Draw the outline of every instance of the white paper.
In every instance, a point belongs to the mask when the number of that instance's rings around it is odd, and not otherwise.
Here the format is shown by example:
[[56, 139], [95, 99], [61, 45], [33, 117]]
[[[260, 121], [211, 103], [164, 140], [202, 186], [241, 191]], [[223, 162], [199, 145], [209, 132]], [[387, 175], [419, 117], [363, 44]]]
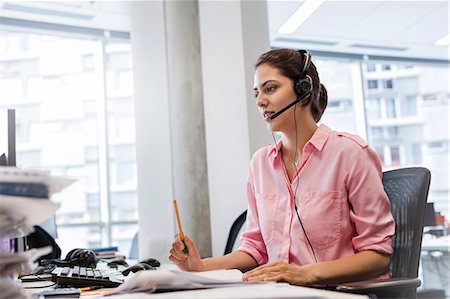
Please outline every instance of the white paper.
[[144, 291], [150, 292], [156, 289], [162, 289], [167, 290], [206, 288], [221, 286], [228, 286], [240, 284], [245, 284], [242, 280], [242, 273], [238, 270], [219, 270], [200, 272], [188, 272], [176, 270], [153, 270], [149, 271], [141, 271], [128, 278], [125, 282], [114, 291], [114, 293], [124, 293]]
[[0, 166], [0, 182], [28, 183], [40, 183], [44, 184], [48, 186], [49, 193], [49, 197], [54, 194], [58, 192], [70, 185], [76, 181], [76, 179], [64, 177], [51, 176], [50, 172], [46, 171], [36, 170], [24, 169], [13, 167], [4, 167]]
[[39, 199], [27, 197], [10, 196], [0, 195], [0, 214], [7, 215], [11, 216], [14, 220], [19, 220], [23, 218], [26, 224], [31, 226], [40, 224], [45, 220], [55, 214], [56, 210], [60, 207], [60, 204], [47, 199]]
[[242, 272], [236, 269], [231, 270], [217, 270], [198, 272], [190, 272], [178, 270], [170, 270], [173, 272], [191, 282], [203, 284], [219, 284], [238, 283], [242, 282]]
[[43, 255], [46, 255], [52, 252], [52, 246], [45, 246], [47, 247], [35, 248], [24, 252], [4, 255], [0, 256], [0, 276], [4, 275], [8, 273], [17, 271], [18, 272], [29, 272], [32, 270], [33, 262]]

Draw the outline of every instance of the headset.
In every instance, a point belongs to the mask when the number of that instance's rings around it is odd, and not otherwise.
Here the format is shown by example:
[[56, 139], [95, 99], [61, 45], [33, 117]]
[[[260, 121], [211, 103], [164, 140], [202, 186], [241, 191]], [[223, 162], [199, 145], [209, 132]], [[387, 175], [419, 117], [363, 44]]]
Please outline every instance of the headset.
[[94, 252], [88, 249], [79, 248], [75, 248], [70, 251], [66, 256], [65, 260], [57, 259], [45, 259], [40, 261], [41, 266], [52, 264], [57, 266], [70, 267], [78, 266], [83, 267], [95, 268], [97, 264], [97, 260], [96, 256]]
[[309, 51], [303, 50], [297, 50], [303, 57], [303, 62], [302, 69], [298, 78], [294, 83], [294, 90], [297, 96], [296, 100], [295, 100], [279, 111], [270, 116], [270, 120], [274, 119], [287, 110], [311, 94], [312, 90], [312, 83], [310, 78], [306, 74], [309, 67], [311, 63], [311, 55]]

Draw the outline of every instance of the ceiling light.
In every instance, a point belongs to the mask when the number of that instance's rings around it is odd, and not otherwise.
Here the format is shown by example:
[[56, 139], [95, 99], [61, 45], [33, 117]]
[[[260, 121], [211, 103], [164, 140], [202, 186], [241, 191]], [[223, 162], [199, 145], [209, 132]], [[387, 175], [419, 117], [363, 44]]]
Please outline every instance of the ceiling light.
[[443, 37], [437, 41], [436, 41], [435, 45], [440, 46], [445, 46], [450, 44], [450, 34], [447, 34], [447, 35]]
[[280, 28], [277, 33], [284, 34], [290, 34], [296, 31], [298, 27], [308, 19], [313, 13], [325, 0], [306, 0], [294, 13]]

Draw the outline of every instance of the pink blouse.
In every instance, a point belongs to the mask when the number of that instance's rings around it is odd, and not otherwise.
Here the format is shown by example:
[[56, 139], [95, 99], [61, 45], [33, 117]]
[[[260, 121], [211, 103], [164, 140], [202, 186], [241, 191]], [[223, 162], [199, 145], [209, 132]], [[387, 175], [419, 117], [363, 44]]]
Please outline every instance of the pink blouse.
[[248, 202], [247, 227], [241, 238], [242, 243], [239, 250], [250, 254], [259, 265], [278, 260], [300, 265], [314, 263], [313, 253], [306, 239], [295, 211], [294, 202], [294, 193], [296, 189], [295, 201], [305, 230], [312, 246], [318, 262], [339, 259], [364, 250], [371, 250], [392, 254], [391, 238], [395, 230], [395, 225], [390, 210], [390, 202], [383, 188], [381, 178], [381, 164], [375, 152], [358, 136], [333, 131], [321, 124], [309, 141], [305, 144], [299, 170], [290, 184], [279, 150], [281, 142], [264, 147], [257, 151], [250, 162], [247, 187]]

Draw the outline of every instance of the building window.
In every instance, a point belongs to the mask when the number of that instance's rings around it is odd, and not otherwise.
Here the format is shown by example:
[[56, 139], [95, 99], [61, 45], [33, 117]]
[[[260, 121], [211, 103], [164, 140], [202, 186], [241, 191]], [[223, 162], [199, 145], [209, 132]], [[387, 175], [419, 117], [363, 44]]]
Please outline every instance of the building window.
[[385, 165], [385, 159], [384, 150], [383, 146], [374, 146], [374, 149], [378, 156], [382, 165]]
[[389, 119], [396, 118], [397, 114], [396, 111], [396, 105], [395, 98], [387, 98], [385, 99], [386, 111], [386, 117]]
[[399, 134], [399, 130], [397, 126], [393, 126], [395, 127], [388, 127], [387, 130], [387, 137], [391, 139], [393, 139], [397, 138]]
[[400, 156], [400, 150], [399, 146], [391, 146], [390, 149], [391, 162], [391, 166], [399, 166], [401, 165]]
[[405, 116], [417, 116], [418, 114], [417, 101], [417, 97], [415, 96], [406, 96], [404, 108], [402, 112], [402, 115]]
[[380, 98], [370, 98], [367, 102], [366, 106], [367, 112], [367, 116], [369, 120], [374, 120], [381, 119], [381, 102]]
[[376, 80], [368, 80], [368, 89], [378, 89], [378, 81]]
[[389, 80], [383, 80], [383, 88], [386, 89], [393, 89], [393, 80], [391, 79], [387, 79]]
[[368, 63], [367, 66], [367, 72], [375, 72], [376, 70], [376, 64], [374, 63]]
[[383, 137], [383, 128], [379, 127], [372, 127], [371, 130], [371, 134], [373, 139], [379, 139]]
[[385, 71], [391, 70], [391, 65], [385, 64], [382, 65], [382, 70]]
[[416, 144], [412, 144], [411, 148], [412, 150], [412, 154], [413, 164], [422, 164], [423, 159], [422, 158], [422, 144], [420, 143], [414, 143]]

